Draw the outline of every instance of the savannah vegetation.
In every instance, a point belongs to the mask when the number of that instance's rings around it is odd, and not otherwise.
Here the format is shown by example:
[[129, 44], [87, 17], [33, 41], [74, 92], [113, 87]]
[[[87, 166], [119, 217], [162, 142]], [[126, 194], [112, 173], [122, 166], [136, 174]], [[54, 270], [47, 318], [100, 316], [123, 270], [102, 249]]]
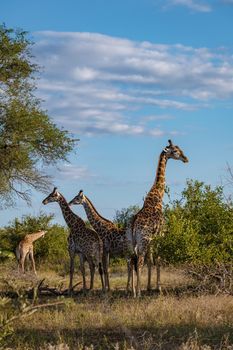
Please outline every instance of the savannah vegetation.
[[[97, 272], [95, 278], [95, 291], [85, 293], [81, 292], [81, 278], [76, 260], [76, 271], [74, 283], [78, 283], [73, 298], [58, 293], [42, 294], [42, 286], [47, 291], [63, 291], [68, 287], [69, 259], [67, 248], [68, 228], [54, 223], [52, 214], [47, 216], [42, 212], [35, 216], [25, 216], [13, 219], [7, 226], [0, 228], [0, 349], [48, 349], [52, 350], [87, 349], [135, 349], [208, 350], [215, 349], [228, 350], [233, 349], [233, 204], [230, 198], [226, 198], [223, 187], [219, 186], [214, 188], [200, 181], [188, 180], [179, 198], [172, 201], [168, 188], [164, 210], [165, 221], [162, 235], [153, 241], [153, 253], [155, 258], [160, 255], [162, 263], [162, 295], [157, 294], [156, 289], [146, 293], [146, 267], [143, 276], [143, 293], [141, 299], [133, 299], [125, 293], [126, 279], [126, 262], [122, 259], [114, 259], [110, 267], [112, 291], [106, 295], [101, 293], [100, 283]], [[30, 51], [32, 43], [25, 32], [12, 30], [3, 25], [0, 29], [0, 154], [1, 158], [0, 175], [0, 194], [2, 206], [12, 206], [18, 196], [30, 202], [30, 189], [46, 191], [50, 180], [44, 171], [44, 166], [66, 160], [69, 153], [75, 146], [75, 141], [67, 131], [58, 128], [40, 106], [40, 101], [35, 97], [36, 79], [39, 69], [33, 62]], [[34, 276], [29, 270], [25, 275], [18, 275], [14, 252], [17, 245], [25, 234], [34, 232], [41, 229], [48, 230], [46, 236], [35, 243], [34, 251], [39, 277]], [[116, 212], [114, 220], [122, 228], [140, 208], [133, 206]], [[152, 281], [155, 286], [155, 267]], [[232, 174], [229, 169], [230, 179]]]
[[[14, 220], [7, 226], [0, 230], [0, 242], [5, 251], [13, 251], [17, 242], [24, 233], [37, 230], [44, 227], [48, 230], [47, 235], [35, 244], [35, 257], [38, 268], [38, 279], [29, 271], [23, 276], [18, 276], [15, 259], [7, 256], [2, 257], [0, 290], [2, 297], [2, 325], [11, 315], [18, 315], [12, 324], [2, 328], [2, 343], [13, 349], [86, 349], [114, 349], [233, 349], [233, 279], [232, 260], [233, 252], [232, 217], [233, 213], [231, 201], [226, 201], [221, 187], [212, 188], [198, 181], [188, 181], [179, 201], [172, 201], [165, 206], [165, 218], [164, 235], [154, 241], [154, 256], [160, 255], [162, 260], [162, 295], [158, 295], [156, 291], [146, 292], [146, 267], [143, 276], [143, 294], [141, 299], [135, 300], [125, 293], [126, 279], [126, 262], [122, 259], [113, 260], [110, 270], [112, 292], [106, 295], [102, 295], [100, 282], [97, 273], [95, 279], [95, 291], [84, 294], [81, 291], [81, 276], [78, 270], [78, 260], [76, 264], [76, 273], [74, 283], [78, 283], [74, 297], [35, 295], [35, 291], [42, 280], [44, 285], [57, 290], [64, 290], [68, 287], [69, 265], [69, 258], [67, 250], [67, 237], [68, 233], [66, 228], [53, 223], [52, 216], [41, 214], [36, 217], [27, 216]], [[116, 213], [115, 220], [120, 226], [127, 222], [136, 208], [123, 209]], [[55, 301], [65, 303], [45, 308], [41, 307], [30, 315], [30, 307]], [[152, 281], [155, 287], [156, 272], [154, 268]], [[24, 316], [24, 307], [29, 308]]]

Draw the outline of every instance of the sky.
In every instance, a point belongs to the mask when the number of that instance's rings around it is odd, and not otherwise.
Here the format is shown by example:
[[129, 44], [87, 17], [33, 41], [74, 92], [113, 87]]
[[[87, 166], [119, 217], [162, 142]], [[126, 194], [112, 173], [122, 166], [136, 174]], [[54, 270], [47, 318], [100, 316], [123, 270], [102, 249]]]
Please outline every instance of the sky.
[[[233, 142], [232, 138], [233, 124], [233, 0], [117, 0], [42, 0], [38, 1], [12, 0], [0, 3], [0, 22], [11, 28], [21, 28], [28, 31], [30, 39], [34, 41], [33, 51], [34, 59], [42, 68], [36, 91], [37, 96], [42, 99], [42, 106], [57, 125], [64, 128], [80, 139], [75, 151], [69, 157], [69, 163], [60, 163], [57, 169], [46, 169], [53, 177], [53, 183], [68, 200], [72, 199], [80, 189], [90, 198], [100, 213], [111, 220], [117, 211], [132, 205], [142, 206], [143, 199], [154, 181], [159, 154], [170, 139], [181, 148], [190, 161], [186, 164], [169, 159], [166, 171], [166, 180], [171, 190], [172, 199], [179, 198], [187, 179], [197, 179], [213, 186], [224, 184], [226, 193], [233, 191], [226, 185], [227, 163], [233, 166]], [[57, 203], [42, 206], [45, 194], [32, 192], [32, 207], [18, 200], [16, 207], [1, 210], [1, 226], [7, 225], [13, 218], [29, 214], [37, 216], [40, 212], [53, 213], [55, 222], [65, 224]], [[74, 211], [85, 219], [83, 208], [74, 207]]]

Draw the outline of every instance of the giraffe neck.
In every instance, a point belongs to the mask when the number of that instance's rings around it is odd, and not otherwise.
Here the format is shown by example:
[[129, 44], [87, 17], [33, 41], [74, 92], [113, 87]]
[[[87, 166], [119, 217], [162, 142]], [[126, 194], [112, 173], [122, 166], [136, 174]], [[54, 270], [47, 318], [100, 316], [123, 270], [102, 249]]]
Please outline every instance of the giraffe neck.
[[87, 216], [90, 223], [93, 227], [93, 228], [97, 230], [98, 229], [101, 227], [103, 228], [110, 225], [114, 225], [112, 222], [104, 218], [99, 214], [90, 200], [85, 196], [85, 200], [83, 202], [83, 206], [85, 210]]
[[159, 158], [156, 174], [155, 180], [153, 185], [146, 197], [145, 201], [145, 203], [147, 199], [153, 199], [153, 202], [160, 203], [162, 202], [162, 200], [165, 190], [165, 173], [167, 161], [167, 157], [165, 152], [163, 151], [162, 151]]
[[28, 236], [26, 237], [32, 242], [34, 242], [35, 241], [44, 235], [44, 232], [37, 232], [32, 234], [31, 234]]
[[167, 157], [165, 152], [163, 150], [160, 155], [157, 168], [155, 181], [154, 184], [155, 188], [159, 191], [161, 197], [163, 197], [165, 189], [165, 174], [167, 161]]
[[59, 204], [62, 211], [63, 216], [68, 226], [71, 228], [76, 224], [78, 223], [81, 225], [85, 226], [85, 224], [83, 220], [70, 209], [70, 207], [67, 202], [65, 198], [61, 195], [60, 199], [59, 200]]

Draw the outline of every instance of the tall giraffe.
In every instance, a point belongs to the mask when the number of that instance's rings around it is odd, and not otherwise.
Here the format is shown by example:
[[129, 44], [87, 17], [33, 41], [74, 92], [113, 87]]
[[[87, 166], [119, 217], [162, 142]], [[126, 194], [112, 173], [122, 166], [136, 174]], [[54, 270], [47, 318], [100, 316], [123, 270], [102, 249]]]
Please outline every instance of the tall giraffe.
[[70, 233], [68, 237], [68, 249], [70, 257], [70, 273], [69, 292], [71, 292], [73, 284], [74, 264], [75, 255], [77, 254], [80, 259], [80, 269], [82, 274], [83, 282], [83, 289], [86, 290], [85, 265], [85, 261], [87, 261], [89, 265], [91, 277], [90, 284], [90, 289], [93, 289], [94, 281], [95, 267], [98, 266], [103, 290], [105, 289], [104, 286], [102, 266], [103, 245], [97, 233], [92, 229], [87, 227], [84, 221], [70, 209], [69, 205], [66, 200], [62, 194], [58, 192], [57, 188], [55, 186], [54, 190], [41, 202], [45, 205], [52, 202], [58, 202], [62, 212], [64, 218], [70, 230]]
[[31, 260], [34, 273], [37, 274], [36, 272], [34, 256], [33, 251], [33, 243], [40, 238], [45, 236], [44, 235], [48, 232], [43, 230], [37, 232], [29, 234], [28, 234], [21, 240], [16, 249], [16, 257], [18, 261], [18, 269], [22, 271], [22, 273], [25, 273], [25, 268], [24, 268], [26, 256], [27, 257], [28, 255]]
[[[134, 297], [135, 295], [141, 296], [140, 276], [142, 267], [146, 256], [150, 252], [151, 242], [153, 238], [160, 233], [161, 228], [163, 221], [162, 204], [165, 188], [165, 172], [168, 159], [180, 160], [187, 164], [188, 159], [184, 154], [182, 150], [177, 146], [173, 145], [172, 141], [168, 140], [169, 145], [164, 148], [160, 155], [156, 175], [155, 180], [149, 192], [146, 197], [142, 208], [134, 217], [127, 229], [127, 236], [131, 250], [132, 255], [131, 264], [135, 265], [137, 276], [137, 284], [135, 292], [134, 270], [131, 266], [132, 276], [132, 289]], [[157, 270], [157, 288], [160, 288], [160, 270], [158, 265]]]
[[[69, 205], [79, 204], [83, 205], [88, 219], [90, 223], [95, 230], [97, 232], [103, 243], [104, 252], [103, 265], [105, 281], [105, 285], [110, 291], [109, 274], [109, 257], [126, 257], [127, 250], [128, 246], [127, 247], [126, 231], [117, 227], [113, 222], [101, 216], [97, 211], [93, 204], [87, 196], [86, 197], [81, 189], [77, 195], [69, 203]], [[128, 263], [128, 272], [127, 291], [129, 287], [129, 282], [130, 276], [129, 269], [130, 265]]]

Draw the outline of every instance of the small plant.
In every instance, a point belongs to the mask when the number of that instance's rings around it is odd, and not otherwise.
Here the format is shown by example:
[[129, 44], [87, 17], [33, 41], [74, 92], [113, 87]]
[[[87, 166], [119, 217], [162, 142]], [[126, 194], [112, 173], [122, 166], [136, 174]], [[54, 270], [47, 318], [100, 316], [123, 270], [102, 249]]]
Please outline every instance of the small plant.
[[18, 320], [22, 318], [28, 317], [36, 312], [40, 309], [45, 308], [52, 307], [65, 304], [64, 301], [57, 301], [52, 303], [36, 304], [37, 296], [37, 286], [34, 287], [33, 299], [28, 299], [27, 293], [24, 289], [15, 287], [10, 283], [6, 282], [9, 289], [13, 290], [18, 297], [13, 300], [9, 298], [4, 297], [0, 297], [0, 346], [3, 346], [8, 338], [13, 334], [14, 330], [14, 323]]

